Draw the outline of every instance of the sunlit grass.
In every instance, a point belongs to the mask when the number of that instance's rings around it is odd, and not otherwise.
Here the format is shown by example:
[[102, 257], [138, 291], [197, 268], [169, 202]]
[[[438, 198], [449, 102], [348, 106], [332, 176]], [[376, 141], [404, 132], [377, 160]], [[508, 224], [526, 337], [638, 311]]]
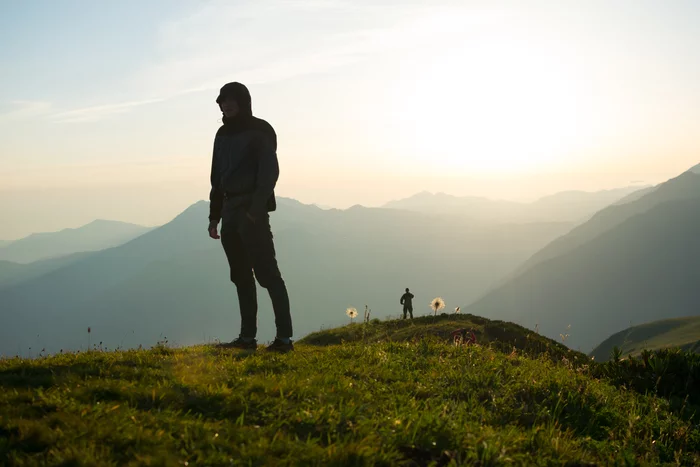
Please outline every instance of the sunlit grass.
[[[359, 341], [327, 346], [298, 343], [296, 352], [284, 355], [251, 354], [205, 346], [175, 349], [158, 346], [151, 350], [83, 353], [28, 360], [14, 359], [0, 360], [0, 458], [10, 465], [146, 465], [399, 465], [412, 459], [417, 465], [504, 465], [589, 465], [681, 463], [688, 465], [700, 463], [700, 434], [690, 418], [674, 412], [664, 399], [642, 395], [595, 378], [584, 365], [563, 364], [549, 352], [527, 356], [528, 350], [503, 352], [489, 346], [453, 346], [441, 338], [422, 338], [379, 342]], [[376, 324], [355, 324], [333, 331], [368, 329]], [[481, 323], [482, 341], [487, 341], [486, 324]]]

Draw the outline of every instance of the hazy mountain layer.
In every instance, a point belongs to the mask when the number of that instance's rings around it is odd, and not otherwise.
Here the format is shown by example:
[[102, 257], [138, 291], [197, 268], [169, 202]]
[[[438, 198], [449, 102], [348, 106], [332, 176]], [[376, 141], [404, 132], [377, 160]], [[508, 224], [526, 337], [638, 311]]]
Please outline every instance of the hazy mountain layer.
[[117, 221], [97, 220], [78, 228], [61, 230], [57, 232], [36, 233], [12, 242], [5, 246], [0, 246], [0, 260], [4, 260], [19, 263], [29, 263], [35, 261], [62, 256], [78, 252], [95, 251], [120, 245], [152, 229], [150, 228]]
[[0, 260], [0, 289], [15, 285], [28, 280], [33, 279], [76, 262], [94, 253], [92, 252], [81, 252], [55, 258], [42, 260], [26, 264], [10, 262], [11, 261]]
[[521, 203], [476, 197], [458, 197], [440, 193], [435, 194], [424, 192], [405, 199], [389, 202], [383, 207], [438, 214], [446, 214], [463, 216], [474, 221], [491, 222], [583, 222], [596, 212], [645, 187], [634, 186], [618, 189], [595, 192], [567, 191], [544, 197], [532, 203]]

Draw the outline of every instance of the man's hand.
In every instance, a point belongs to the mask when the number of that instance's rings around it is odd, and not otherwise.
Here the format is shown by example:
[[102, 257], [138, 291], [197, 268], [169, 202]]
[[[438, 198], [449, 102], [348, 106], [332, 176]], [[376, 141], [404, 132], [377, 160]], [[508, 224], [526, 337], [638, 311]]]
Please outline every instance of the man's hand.
[[209, 224], [208, 230], [210, 238], [215, 239], [220, 239], [220, 235], [218, 233], [218, 221], [214, 220], [211, 220]]

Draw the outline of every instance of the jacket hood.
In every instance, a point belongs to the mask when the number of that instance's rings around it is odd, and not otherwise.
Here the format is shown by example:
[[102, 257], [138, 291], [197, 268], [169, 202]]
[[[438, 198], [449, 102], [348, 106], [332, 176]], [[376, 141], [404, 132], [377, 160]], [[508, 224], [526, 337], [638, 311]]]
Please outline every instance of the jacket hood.
[[218, 96], [216, 102], [220, 105], [224, 99], [231, 97], [238, 103], [239, 109], [239, 116], [244, 117], [248, 117], [252, 116], [252, 105], [250, 93], [246, 86], [238, 82], [232, 82], [226, 84], [221, 88]]

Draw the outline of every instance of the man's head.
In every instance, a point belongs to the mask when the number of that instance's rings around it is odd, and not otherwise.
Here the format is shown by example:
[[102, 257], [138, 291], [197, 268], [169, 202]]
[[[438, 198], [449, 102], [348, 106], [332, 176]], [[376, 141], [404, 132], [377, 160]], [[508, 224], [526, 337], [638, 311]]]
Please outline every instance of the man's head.
[[248, 116], [252, 115], [251, 102], [251, 97], [249, 91], [243, 84], [236, 82], [226, 83], [222, 88], [216, 100], [225, 117], [230, 119], [239, 116]]
[[409, 292], [409, 288], [407, 288], [405, 290], [407, 294]]

